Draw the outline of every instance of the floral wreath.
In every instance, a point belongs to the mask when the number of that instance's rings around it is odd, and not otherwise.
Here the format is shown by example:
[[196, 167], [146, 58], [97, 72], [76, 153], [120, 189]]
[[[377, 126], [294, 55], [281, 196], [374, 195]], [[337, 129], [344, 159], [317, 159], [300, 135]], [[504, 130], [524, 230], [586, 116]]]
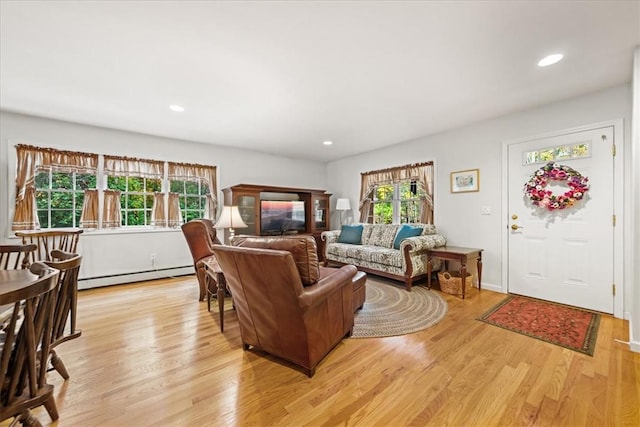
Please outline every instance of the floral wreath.
[[[588, 179], [572, 168], [552, 162], [549, 162], [534, 173], [524, 185], [524, 192], [534, 205], [545, 208], [551, 211], [562, 209], [573, 206], [577, 201], [581, 200], [589, 189]], [[564, 194], [559, 195], [555, 195], [550, 191], [545, 189], [549, 180], [558, 181], [566, 181], [569, 188]]]

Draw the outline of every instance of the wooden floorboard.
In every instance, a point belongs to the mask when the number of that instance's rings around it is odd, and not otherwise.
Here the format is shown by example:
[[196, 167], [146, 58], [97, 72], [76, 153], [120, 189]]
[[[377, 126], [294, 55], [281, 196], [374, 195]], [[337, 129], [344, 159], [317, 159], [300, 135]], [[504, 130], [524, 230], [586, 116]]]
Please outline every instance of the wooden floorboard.
[[[225, 333], [219, 331], [217, 303], [210, 314], [204, 302], [197, 302], [198, 287], [194, 276], [80, 291], [78, 323], [83, 335], [56, 348], [72, 376], [66, 383], [55, 371], [49, 373], [49, 382], [53, 384], [60, 417], [57, 426], [336, 426], [340, 425], [369, 426], [636, 426], [640, 425], [640, 354], [630, 352], [626, 345], [613, 340], [628, 341], [626, 321], [607, 316], [602, 317], [595, 354], [591, 357], [480, 322], [475, 319], [504, 298], [503, 294], [472, 289], [466, 300], [443, 294], [450, 307], [444, 320], [430, 329], [405, 336], [374, 339], [346, 339], [325, 358], [312, 379], [283, 362], [260, 353], [242, 350], [236, 315], [228, 300], [225, 311]], [[43, 408], [33, 412], [44, 425], [52, 424]]]

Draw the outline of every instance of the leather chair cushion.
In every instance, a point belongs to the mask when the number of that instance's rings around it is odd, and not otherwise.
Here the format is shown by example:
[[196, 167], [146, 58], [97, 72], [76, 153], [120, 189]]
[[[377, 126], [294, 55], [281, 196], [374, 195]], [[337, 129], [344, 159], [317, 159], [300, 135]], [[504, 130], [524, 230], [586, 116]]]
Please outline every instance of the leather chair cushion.
[[306, 235], [296, 236], [236, 236], [232, 242], [232, 246], [266, 249], [281, 250], [288, 251], [291, 253], [304, 286], [312, 285], [318, 282], [320, 275], [320, 271], [318, 258], [316, 241], [312, 236]]

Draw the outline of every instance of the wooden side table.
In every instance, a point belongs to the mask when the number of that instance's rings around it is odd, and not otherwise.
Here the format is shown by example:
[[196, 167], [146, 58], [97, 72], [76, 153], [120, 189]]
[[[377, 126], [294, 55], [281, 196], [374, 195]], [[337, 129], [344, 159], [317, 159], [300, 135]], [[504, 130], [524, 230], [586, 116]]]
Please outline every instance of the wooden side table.
[[460, 275], [462, 279], [462, 299], [464, 299], [466, 289], [465, 282], [467, 275], [467, 263], [475, 259], [477, 263], [478, 279], [478, 290], [481, 290], [482, 260], [482, 253], [483, 249], [448, 246], [443, 246], [426, 250], [427, 262], [428, 290], [431, 286], [432, 258], [438, 258], [443, 259], [446, 263], [450, 260], [461, 262]]
[[209, 256], [204, 262], [206, 274], [207, 305], [208, 311], [211, 311], [211, 298], [215, 291], [218, 302], [220, 325], [221, 332], [223, 332], [224, 326], [224, 305], [225, 291], [227, 287], [225, 278], [220, 266], [215, 256]]

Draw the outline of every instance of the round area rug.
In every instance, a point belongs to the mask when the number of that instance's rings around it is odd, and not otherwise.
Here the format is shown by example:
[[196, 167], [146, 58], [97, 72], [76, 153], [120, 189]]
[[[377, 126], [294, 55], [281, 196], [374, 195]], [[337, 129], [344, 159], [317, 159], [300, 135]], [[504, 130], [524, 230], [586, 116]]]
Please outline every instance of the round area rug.
[[434, 325], [443, 319], [447, 312], [448, 307], [446, 302], [438, 293], [421, 286], [412, 287], [412, 292], [407, 292], [404, 288], [388, 283], [368, 280], [366, 286], [366, 298], [363, 308], [355, 314], [355, 323], [352, 338], [366, 338], [396, 336], [408, 334], [423, 330]]

